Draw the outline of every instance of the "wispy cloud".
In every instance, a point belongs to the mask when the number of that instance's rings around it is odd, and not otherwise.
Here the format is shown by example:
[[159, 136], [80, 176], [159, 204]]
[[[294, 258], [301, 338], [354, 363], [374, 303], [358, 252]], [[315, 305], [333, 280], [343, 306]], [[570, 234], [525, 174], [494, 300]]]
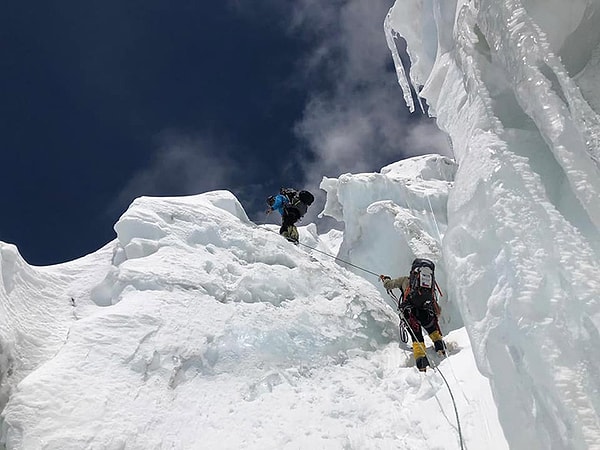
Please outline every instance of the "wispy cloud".
[[292, 31], [304, 33], [312, 44], [303, 62], [301, 73], [312, 92], [303, 116], [296, 126], [297, 136], [308, 145], [315, 158], [304, 166], [308, 184], [317, 185], [322, 175], [335, 176], [347, 172], [373, 171], [388, 163], [413, 155], [427, 153], [449, 153], [446, 137], [435, 125], [431, 119], [410, 114], [404, 103], [384, 36], [383, 22], [393, 0], [352, 0], [323, 3], [317, 0], [296, 1], [290, 25]]
[[[232, 10], [252, 21], [275, 20], [289, 35], [304, 41], [305, 53], [286, 82], [303, 87], [308, 94], [305, 108], [294, 129], [298, 142], [296, 146], [290, 143], [289, 168], [283, 167], [279, 176], [290, 173], [297, 178], [289, 182], [314, 191], [320, 204], [323, 199], [318, 187], [323, 176], [335, 177], [347, 172], [370, 172], [408, 156], [427, 153], [449, 153], [445, 135], [438, 130], [431, 119], [410, 114], [404, 102], [384, 35], [383, 21], [394, 0], [334, 0], [328, 3], [317, 0], [298, 0], [290, 3], [277, 0], [262, 0], [259, 5], [237, 0], [227, 0]], [[263, 181], [246, 175], [261, 168], [261, 164], [250, 159], [240, 164], [240, 152], [234, 152], [231, 146], [208, 134], [190, 136], [174, 132], [162, 134], [152, 161], [126, 184], [118, 200], [121, 209], [138, 195], [154, 195], [185, 194], [225, 188], [232, 189], [253, 215], [264, 214], [264, 200], [254, 195], [264, 190]], [[255, 192], [247, 192], [250, 186]]]
[[444, 155], [449, 157], [453, 157], [449, 138], [446, 134], [442, 132], [434, 125], [433, 121], [427, 120], [421, 120], [412, 124], [407, 128], [408, 133], [403, 138], [404, 146], [407, 156], [412, 156], [435, 153]]
[[233, 184], [239, 174], [238, 166], [231, 157], [232, 150], [228, 144], [218, 140], [209, 134], [192, 136], [174, 131], [165, 131], [156, 138], [157, 147], [148, 165], [136, 173], [124, 186], [112, 208], [123, 209], [135, 198], [144, 195], [186, 195], [221, 189], [226, 189]]
[[[317, 189], [323, 176], [335, 177], [348, 172], [375, 172], [383, 166], [407, 157], [427, 153], [450, 154], [446, 137], [429, 118], [410, 113], [404, 102], [385, 37], [383, 26], [386, 15], [395, 0], [336, 0], [325, 2], [318, 0], [298, 0], [288, 3], [277, 0], [262, 0], [260, 10], [268, 9], [280, 15], [281, 24], [289, 34], [304, 41], [306, 51], [290, 81], [304, 87], [309, 96], [302, 116], [295, 125], [295, 132], [300, 144], [295, 156], [302, 175], [301, 185], [317, 194], [316, 205], [324, 203], [324, 194]], [[228, 0], [237, 12], [258, 20], [257, 6], [235, 0]], [[309, 210], [309, 216], [318, 213], [317, 205]]]

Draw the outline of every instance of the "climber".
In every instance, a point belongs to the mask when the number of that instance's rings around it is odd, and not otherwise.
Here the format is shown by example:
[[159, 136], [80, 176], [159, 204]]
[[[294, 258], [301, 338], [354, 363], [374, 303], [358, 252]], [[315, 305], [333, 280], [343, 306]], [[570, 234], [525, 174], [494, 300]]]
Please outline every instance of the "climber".
[[[441, 356], [446, 355], [446, 348], [442, 336], [438, 321], [441, 310], [437, 302], [436, 289], [439, 291], [434, 275], [435, 267], [434, 263], [428, 259], [416, 258], [412, 264], [410, 275], [393, 279], [386, 275], [380, 275], [380, 279], [383, 283], [385, 289], [390, 295], [398, 300], [398, 309], [401, 315], [401, 320], [405, 320], [410, 329], [414, 358], [419, 371], [425, 372], [429, 362], [426, 353], [422, 328], [426, 330], [434, 344], [435, 351]], [[397, 288], [402, 292], [399, 299], [393, 294], [392, 290]]]
[[299, 235], [295, 223], [306, 213], [308, 208], [314, 201], [314, 196], [309, 192], [305, 190], [298, 191], [290, 188], [281, 188], [280, 193], [275, 196], [268, 197], [267, 202], [269, 207], [267, 215], [276, 210], [282, 215], [282, 224], [279, 233], [289, 241], [298, 244], [299, 240]]

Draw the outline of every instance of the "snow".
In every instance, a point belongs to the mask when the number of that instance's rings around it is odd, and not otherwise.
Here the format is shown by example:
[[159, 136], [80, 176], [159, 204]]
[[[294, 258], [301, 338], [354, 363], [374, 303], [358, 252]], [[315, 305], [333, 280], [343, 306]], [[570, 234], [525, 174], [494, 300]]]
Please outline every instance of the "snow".
[[[48, 267], [30, 267], [12, 244], [0, 243], [0, 446], [10, 450], [99, 449], [456, 449], [502, 449], [600, 449], [600, 368], [598, 361], [600, 330], [600, 90], [600, 2], [593, 0], [397, 0], [383, 24], [407, 106], [414, 109], [411, 86], [415, 86], [442, 130], [449, 134], [456, 159], [431, 154], [389, 164], [377, 173], [345, 174], [320, 182], [328, 198], [322, 214], [343, 222], [344, 228], [320, 236], [314, 223], [301, 226], [299, 247], [278, 236], [278, 226], [252, 224], [238, 200], [226, 190], [183, 197], [136, 199], [115, 225], [116, 239], [84, 258]], [[426, 339], [434, 369], [417, 372], [409, 345], [400, 342], [395, 304], [378, 282], [377, 274], [405, 275], [414, 256], [434, 259], [437, 279], [443, 290], [441, 326], [450, 350], [448, 358], [437, 358]], [[394, 40], [405, 37], [412, 63], [410, 74], [402, 67]]]
[[[3, 360], [3, 385], [11, 397], [3, 412], [3, 441], [8, 449], [323, 448], [443, 448], [458, 445], [457, 424], [449, 393], [441, 377], [433, 370], [424, 375], [415, 370], [410, 348], [398, 340], [398, 317], [373, 284], [343, 268], [333, 258], [341, 244], [342, 232], [333, 230], [320, 238], [313, 224], [300, 228], [302, 246], [296, 247], [279, 237], [276, 226], [251, 224], [236, 198], [226, 190], [187, 197], [137, 199], [115, 225], [117, 239], [95, 253], [79, 260], [43, 268], [28, 267], [11, 245], [3, 251], [2, 274], [16, 279], [12, 291], [3, 283], [1, 332], [3, 355], [9, 354], [11, 361]], [[465, 440], [475, 447], [506, 448], [487, 380], [477, 373], [464, 327], [447, 336], [453, 355], [437, 362], [453, 388]], [[453, 168], [435, 157], [391, 166], [384, 171], [400, 185], [415, 167], [421, 167], [422, 183], [448, 185], [434, 176], [451, 173]], [[38, 343], [35, 351], [20, 336]]]

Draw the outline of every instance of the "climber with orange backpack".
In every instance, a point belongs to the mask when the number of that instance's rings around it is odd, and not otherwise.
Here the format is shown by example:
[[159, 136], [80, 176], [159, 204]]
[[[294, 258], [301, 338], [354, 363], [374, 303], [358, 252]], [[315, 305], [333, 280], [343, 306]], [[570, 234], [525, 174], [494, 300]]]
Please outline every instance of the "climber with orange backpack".
[[[432, 261], [422, 258], [416, 258], [412, 263], [410, 275], [392, 279], [384, 274], [379, 276], [388, 294], [398, 301], [398, 307], [402, 321], [408, 325], [412, 341], [413, 352], [417, 368], [424, 373], [430, 361], [427, 359], [422, 328], [426, 330], [434, 344], [435, 351], [442, 356], [446, 354], [446, 348], [442, 336], [438, 320], [441, 310], [437, 301], [437, 292], [442, 293], [435, 280], [435, 265]], [[396, 297], [392, 291], [394, 289], [400, 289], [401, 293], [400, 298]]]

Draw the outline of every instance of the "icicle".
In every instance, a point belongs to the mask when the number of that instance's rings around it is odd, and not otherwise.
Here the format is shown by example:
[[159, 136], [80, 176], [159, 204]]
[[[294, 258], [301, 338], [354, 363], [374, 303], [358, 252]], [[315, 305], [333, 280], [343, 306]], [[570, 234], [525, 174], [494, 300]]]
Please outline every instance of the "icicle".
[[398, 35], [398, 33], [393, 30], [390, 23], [392, 9], [390, 9], [384, 21], [384, 28], [387, 44], [391, 52], [399, 84], [403, 92], [403, 96], [408, 108], [412, 112], [416, 111], [411, 91], [410, 81], [408, 78], [398, 51], [395, 40]]

